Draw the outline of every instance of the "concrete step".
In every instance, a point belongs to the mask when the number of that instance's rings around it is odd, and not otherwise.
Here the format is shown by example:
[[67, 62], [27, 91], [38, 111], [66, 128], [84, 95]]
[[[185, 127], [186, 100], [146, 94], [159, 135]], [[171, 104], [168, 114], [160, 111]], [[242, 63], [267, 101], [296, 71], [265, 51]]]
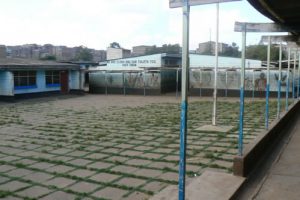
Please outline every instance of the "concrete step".
[[[241, 186], [244, 183], [245, 179], [244, 177], [240, 177], [230, 174], [222, 172], [212, 171], [206, 170], [202, 175], [198, 177], [193, 179], [188, 183], [186, 185], [186, 190], [185, 199], [188, 200], [227, 200], [231, 198]], [[169, 186], [151, 198], [150, 200], [178, 200], [178, 186]]]

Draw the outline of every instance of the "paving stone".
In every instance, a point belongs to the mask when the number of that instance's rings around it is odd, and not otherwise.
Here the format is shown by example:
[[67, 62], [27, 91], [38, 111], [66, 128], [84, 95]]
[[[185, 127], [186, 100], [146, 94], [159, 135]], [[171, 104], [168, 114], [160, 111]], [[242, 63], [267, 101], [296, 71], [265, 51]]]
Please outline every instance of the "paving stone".
[[178, 156], [176, 155], [177, 156], [173, 155], [169, 155], [162, 158], [162, 159], [170, 161], [179, 161], [179, 154]]
[[21, 163], [25, 165], [31, 165], [37, 162], [37, 161], [29, 159], [20, 159], [22, 160], [18, 160], [17, 163]]
[[5, 199], [6, 200], [23, 200], [23, 197], [22, 199], [17, 197], [10, 196], [6, 196]]
[[160, 179], [166, 180], [169, 181], [178, 181], [178, 173], [171, 172], [167, 172], [163, 174], [158, 177]]
[[143, 187], [144, 190], [150, 191], [156, 193], [158, 192], [167, 186], [168, 186], [168, 184], [161, 182], [155, 181], [153, 181], [149, 183], [144, 186]]
[[136, 159], [132, 159], [127, 161], [126, 160], [126, 164], [130, 165], [143, 166], [147, 165], [148, 164], [152, 162], [150, 160]]
[[133, 193], [128, 196], [128, 197], [122, 199], [127, 200], [147, 200], [151, 197], [149, 195], [144, 193], [138, 192], [133, 192]]
[[86, 166], [88, 167], [86, 168], [92, 168], [100, 170], [101, 169], [106, 169], [112, 166], [113, 166], [113, 164], [104, 162], [95, 162]]
[[159, 168], [157, 169], [171, 168], [175, 166], [175, 165], [174, 163], [164, 162], [151, 162], [148, 166], [148, 167]]
[[86, 182], [79, 182], [73, 185], [68, 187], [68, 189], [70, 189], [76, 192], [84, 193], [88, 193], [92, 192], [97, 188], [101, 187], [101, 185], [97, 184], [90, 183]]
[[109, 157], [104, 160], [115, 162], [119, 162], [123, 163], [130, 158], [119, 156], [111, 156], [113, 157]]
[[16, 169], [16, 167], [9, 165], [0, 165], [0, 172], [5, 172]]
[[52, 151], [50, 152], [54, 154], [64, 155], [72, 151], [73, 153], [73, 150], [71, 149], [64, 148], [60, 148]]
[[139, 170], [139, 168], [129, 166], [121, 165], [117, 165], [117, 166], [110, 169], [113, 171], [125, 173], [131, 173], [135, 171]]
[[126, 150], [124, 152], [123, 150], [120, 154], [122, 155], [131, 156], [137, 156], [142, 154], [144, 152], [130, 150]]
[[86, 158], [95, 159], [96, 160], [104, 158], [110, 156], [107, 154], [97, 153], [94, 153], [90, 154], [84, 157]]
[[173, 150], [174, 152], [174, 149], [166, 148], [156, 148], [152, 150], [154, 151], [152, 152], [163, 153], [167, 153], [167, 154], [172, 152]]
[[98, 197], [100, 197], [113, 200], [118, 200], [122, 199], [123, 195], [127, 193], [128, 191], [122, 189], [110, 187], [107, 187], [103, 189], [92, 194], [92, 196], [100, 198]]
[[87, 151], [73, 151], [65, 155], [77, 157], [81, 157], [86, 155], [90, 153]]
[[71, 157], [65, 156], [56, 156], [58, 157], [53, 157], [52, 160], [54, 160], [66, 162], [75, 158]]
[[95, 171], [88, 170], [82, 169], [78, 169], [70, 172], [68, 173], [72, 176], [76, 176], [79, 177], [84, 178], [88, 177], [96, 173]]
[[84, 159], [75, 159], [67, 162], [70, 164], [80, 166], [82, 167], [87, 165], [88, 164], [92, 162], [92, 161]]
[[127, 186], [132, 187], [136, 187], [141, 185], [147, 182], [146, 181], [146, 180], [135, 178], [127, 177], [125, 177], [116, 182], [118, 184]]
[[5, 183], [1, 185], [0, 186], [0, 190], [6, 191], [10, 191], [13, 192], [18, 190], [22, 188], [24, 188], [30, 186], [29, 184], [18, 181], [10, 181], [12, 182]]
[[20, 157], [12, 156], [5, 156], [7, 157], [3, 157], [2, 156], [1, 161], [12, 162], [10, 161], [15, 161], [21, 159]]
[[75, 195], [60, 191], [59, 191], [52, 193], [40, 199], [43, 200], [73, 200], [77, 197]]
[[21, 168], [17, 168], [17, 169], [12, 170], [6, 173], [8, 175], [14, 177], [21, 177], [25, 176], [34, 172], [34, 171], [29, 170]]
[[27, 180], [30, 180], [34, 182], [42, 183], [46, 181], [47, 180], [48, 180], [54, 176], [46, 173], [40, 172], [36, 172], [34, 173], [29, 174], [24, 177], [23, 178]]
[[115, 180], [121, 176], [107, 173], [100, 173], [98, 174], [93, 176], [89, 178], [89, 179], [100, 182], [104, 182], [106, 183], [111, 182]]
[[75, 169], [72, 167], [67, 166], [63, 165], [57, 165], [55, 166], [54, 166], [50, 168], [49, 168], [45, 170], [49, 172], [64, 173]]
[[163, 155], [164, 154], [150, 153], [145, 153], [139, 156], [147, 158], [150, 159], [158, 159], [162, 157]]
[[135, 175], [147, 177], [151, 178], [156, 177], [162, 174], [162, 171], [158, 170], [148, 169], [141, 169], [137, 171], [136, 170]]
[[43, 170], [51, 167], [55, 166], [55, 164], [53, 164], [45, 162], [39, 162], [37, 163], [36, 163], [30, 166], [30, 168], [34, 168]]
[[213, 164], [215, 164], [222, 167], [231, 168], [233, 167], [233, 162], [229, 162], [221, 160], [217, 160], [213, 161]]
[[9, 180], [11, 179], [1, 176], [0, 177], [0, 184], [8, 181]]
[[72, 184], [76, 182], [77, 181], [67, 178], [61, 177], [57, 177], [55, 178], [50, 180], [42, 184], [48, 185], [52, 185], [55, 186], [59, 188], [63, 188]]
[[116, 154], [120, 152], [122, 149], [116, 148], [107, 148], [103, 150], [100, 152], [107, 153], [112, 154], [112, 153]]
[[153, 149], [153, 147], [140, 145], [140, 146], [135, 147], [134, 149], [140, 151], [147, 151]]
[[39, 186], [34, 186], [29, 188], [28, 188], [17, 193], [17, 195], [24, 196], [24, 197], [37, 198], [41, 196], [45, 195], [51, 192], [52, 191], [47, 188]]

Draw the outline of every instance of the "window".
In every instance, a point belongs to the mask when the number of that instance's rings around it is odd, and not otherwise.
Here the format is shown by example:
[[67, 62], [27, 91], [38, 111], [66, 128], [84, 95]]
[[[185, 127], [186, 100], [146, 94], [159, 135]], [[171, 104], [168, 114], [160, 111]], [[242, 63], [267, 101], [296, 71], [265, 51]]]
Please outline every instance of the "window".
[[36, 85], [36, 71], [14, 71], [14, 85], [15, 89], [21, 89], [34, 88], [38, 87]]
[[46, 77], [45, 75], [46, 81], [46, 86], [49, 87], [56, 87], [60, 86], [60, 72], [58, 71], [46, 71]]

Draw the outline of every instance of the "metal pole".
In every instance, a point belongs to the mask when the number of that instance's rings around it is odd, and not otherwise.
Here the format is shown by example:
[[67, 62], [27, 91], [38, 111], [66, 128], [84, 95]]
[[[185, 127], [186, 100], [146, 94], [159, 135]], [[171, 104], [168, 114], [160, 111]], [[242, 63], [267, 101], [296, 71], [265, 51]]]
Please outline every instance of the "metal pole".
[[242, 156], [243, 154], [243, 129], [244, 111], [244, 88], [245, 70], [245, 63], [246, 45], [246, 24], [244, 24], [244, 29], [242, 33], [242, 47], [241, 72], [241, 77], [240, 96], [240, 108], [239, 125], [239, 129], [238, 148], [238, 152], [239, 156]]
[[182, 97], [181, 110], [181, 114], [180, 137], [180, 149], [179, 172], [179, 181], [178, 188], [179, 186], [178, 195], [178, 199], [180, 200], [184, 200], [185, 198], [185, 185], [186, 163], [186, 151], [187, 129], [187, 120], [188, 104], [188, 100], [187, 95], [188, 85], [187, 81], [190, 79], [188, 79], [189, 71], [189, 17], [190, 11], [189, 0], [183, 0], [184, 5], [183, 6], [183, 31], [182, 54], [182, 84], [181, 93]]
[[125, 76], [124, 72], [122, 72], [123, 84], [123, 91], [124, 97], [126, 95], [126, 91], [125, 80]]
[[279, 120], [280, 116], [281, 100], [281, 82], [282, 76], [281, 78], [282, 68], [282, 42], [280, 42], [279, 51], [279, 68], [278, 83], [278, 94], [277, 109], [277, 117]]
[[199, 89], [200, 93], [200, 97], [202, 97], [202, 86], [201, 88], [202, 82], [202, 70], [200, 68], [200, 88]]
[[252, 84], [252, 102], [254, 102], [255, 92], [255, 70], [253, 70], [252, 79], [253, 77]]
[[288, 48], [288, 66], [287, 73], [287, 77], [286, 81], [287, 79], [286, 86], [286, 111], [288, 110], [289, 102], [288, 104], [289, 95], [289, 91], [290, 93], [289, 88], [290, 83], [289, 80], [290, 64], [291, 54], [291, 50], [292, 49]]
[[226, 83], [225, 97], [228, 97], [228, 72], [229, 71], [225, 70], [225, 83], [226, 81], [225, 85]]
[[143, 82], [144, 92], [144, 96], [146, 96], [146, 92], [145, 83], [145, 79], [146, 73], [144, 68], [143, 77]]
[[106, 89], [105, 90], [106, 96], [108, 94], [108, 90], [107, 86], [108, 88], [107, 79], [107, 71], [105, 71], [105, 83]]
[[296, 62], [297, 50], [294, 54], [294, 62], [293, 75], [292, 90], [292, 95], [293, 101], [295, 104], [295, 84], [296, 70]]
[[268, 131], [269, 119], [269, 102], [270, 86], [270, 62], [271, 46], [271, 38], [269, 35], [268, 39], [268, 43], [267, 56], [267, 77], [266, 94], [266, 105], [265, 122], [265, 127]]
[[298, 79], [297, 77], [298, 82], [297, 89], [297, 97], [299, 100], [300, 86], [300, 55], [299, 53], [298, 67]]
[[177, 69], [176, 72], [176, 98], [178, 98], [178, 91], [179, 87], [178, 89], [179, 74], [179, 69]]
[[214, 75], [214, 85], [213, 102], [213, 106], [212, 121], [212, 125], [216, 126], [217, 104], [217, 75], [218, 65], [218, 61], [219, 41], [219, 3], [217, 3], [216, 6], [216, 35], [215, 52], [215, 59], [216, 59]]

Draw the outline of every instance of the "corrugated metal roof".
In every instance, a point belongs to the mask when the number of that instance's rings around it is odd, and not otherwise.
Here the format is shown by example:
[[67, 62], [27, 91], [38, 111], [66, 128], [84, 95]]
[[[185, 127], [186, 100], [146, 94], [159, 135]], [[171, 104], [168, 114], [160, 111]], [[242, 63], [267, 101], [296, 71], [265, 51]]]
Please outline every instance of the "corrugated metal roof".
[[291, 30], [294, 35], [300, 36], [300, 1], [298, 0], [248, 0], [249, 3], [256, 9], [264, 15], [271, 19], [275, 22], [280, 24], [286, 27]]
[[48, 61], [36, 60], [28, 59], [10, 58], [2, 58], [4, 59], [0, 59], [0, 69], [11, 70], [25, 70], [44, 69], [52, 69], [63, 70], [70, 69], [79, 70], [80, 68], [80, 66], [75, 64], [63, 63], [56, 62], [52, 61]]

